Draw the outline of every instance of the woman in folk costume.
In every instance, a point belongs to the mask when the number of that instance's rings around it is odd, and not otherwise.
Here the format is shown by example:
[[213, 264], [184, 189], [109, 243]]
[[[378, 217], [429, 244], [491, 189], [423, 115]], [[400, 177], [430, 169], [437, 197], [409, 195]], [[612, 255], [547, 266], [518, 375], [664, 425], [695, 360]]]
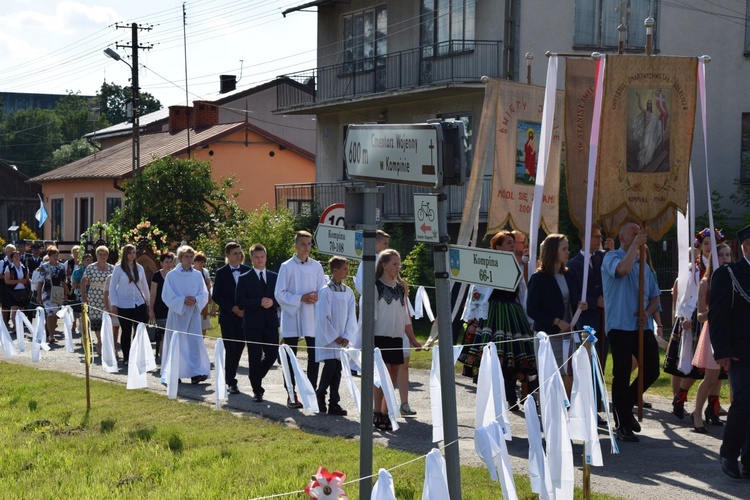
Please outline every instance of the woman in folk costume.
[[[194, 249], [184, 244], [177, 251], [177, 259], [181, 264], [167, 274], [162, 293], [162, 299], [169, 309], [167, 320], [162, 369], [162, 378], [166, 378], [168, 370], [178, 370], [178, 378], [190, 377], [193, 385], [206, 380], [210, 372], [210, 362], [202, 335], [201, 311], [208, 302], [208, 291], [202, 274], [192, 268], [195, 253]], [[179, 335], [179, 352], [180, 360], [177, 366], [172, 366], [171, 358], [173, 353], [170, 344], [173, 335]]]
[[[721, 368], [714, 358], [709, 334], [708, 311], [709, 287], [713, 269], [712, 261], [709, 261], [704, 275], [700, 283], [698, 291], [698, 319], [703, 325], [692, 363], [695, 367], [704, 370], [704, 377], [699, 386], [696, 396], [695, 409], [692, 415], [693, 419], [694, 433], [707, 433], [702, 416], [703, 407], [708, 398], [708, 406], [705, 410], [705, 418], [715, 425], [724, 425], [719, 418], [719, 395], [722, 383], [719, 377], [722, 372]], [[721, 244], [717, 246], [718, 266], [730, 263], [732, 255], [730, 247], [725, 244]]]
[[[526, 282], [522, 279], [514, 291], [495, 290], [489, 287], [473, 286], [469, 289], [469, 293], [461, 319], [467, 323], [463, 341], [464, 347], [458, 359], [464, 363], [463, 375], [472, 377], [476, 384], [483, 346], [489, 342], [496, 342], [505, 381], [506, 397], [510, 408], [517, 404], [516, 380], [532, 382], [536, 386], [537, 375], [532, 332], [524, 309], [526, 301]], [[514, 253], [516, 247], [515, 236], [510, 231], [500, 231], [490, 240], [490, 248]]]
[[[673, 302], [676, 306], [674, 315], [676, 319], [669, 342], [663, 365], [663, 371], [672, 375], [673, 401], [673, 414], [680, 419], [684, 418], [688, 392], [696, 380], [703, 379], [703, 370], [692, 365], [692, 361], [701, 330], [697, 314], [698, 284], [704, 276], [708, 265], [711, 260], [711, 232], [709, 228], [704, 228], [695, 235], [694, 247], [700, 250], [700, 254], [691, 266], [690, 273], [691, 282], [687, 286], [687, 290], [684, 300], [679, 301], [678, 292], [678, 281], [673, 288]], [[683, 345], [683, 334], [687, 329], [693, 332], [692, 342]], [[720, 231], [715, 229], [714, 234], [717, 246], [724, 241], [724, 237]], [[690, 367], [684, 373], [679, 367]]]

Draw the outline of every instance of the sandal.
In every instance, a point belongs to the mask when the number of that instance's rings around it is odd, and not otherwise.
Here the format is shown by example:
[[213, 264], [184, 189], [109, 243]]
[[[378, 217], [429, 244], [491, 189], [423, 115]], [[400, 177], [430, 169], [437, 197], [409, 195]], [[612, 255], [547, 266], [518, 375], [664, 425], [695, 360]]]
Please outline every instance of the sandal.
[[385, 416], [380, 412], [373, 412], [373, 425], [377, 430], [386, 431], [390, 425], [387, 420], [387, 416]]
[[402, 417], [413, 417], [417, 415], [417, 412], [411, 409], [408, 402], [406, 402], [401, 404], [400, 409], [400, 413]]

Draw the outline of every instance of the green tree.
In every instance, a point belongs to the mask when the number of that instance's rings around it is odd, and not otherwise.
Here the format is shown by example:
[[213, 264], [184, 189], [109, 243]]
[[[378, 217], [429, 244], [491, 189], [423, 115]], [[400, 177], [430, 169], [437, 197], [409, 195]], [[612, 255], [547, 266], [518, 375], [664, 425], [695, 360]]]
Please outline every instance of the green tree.
[[32, 177], [48, 171], [51, 163], [52, 152], [63, 144], [60, 119], [54, 110], [28, 109], [4, 115], [0, 123], [0, 158], [11, 164], [16, 165], [21, 172]]
[[82, 138], [86, 134], [94, 131], [99, 128], [103, 128], [109, 125], [104, 115], [98, 112], [98, 100], [95, 98], [84, 98], [74, 92], [69, 92], [67, 96], [60, 98], [57, 103], [55, 108], [55, 112], [59, 117], [61, 125], [61, 134], [64, 141], [69, 142]]
[[74, 140], [68, 144], [65, 144], [56, 150], [52, 152], [51, 166], [55, 168], [65, 165], [79, 159], [90, 155], [96, 152], [98, 149], [85, 139], [80, 138]]
[[[132, 87], [122, 87], [113, 83], [107, 83], [105, 80], [97, 96], [99, 103], [100, 112], [110, 124], [117, 124], [128, 121], [127, 111], [128, 103], [132, 96]], [[142, 115], [156, 111], [162, 108], [161, 104], [157, 99], [147, 92], [141, 92], [139, 95], [139, 114]]]
[[137, 175], [135, 184], [129, 179], [125, 184], [125, 194], [123, 207], [114, 214], [112, 222], [123, 228], [135, 228], [144, 217], [164, 231], [175, 241], [184, 240], [191, 243], [202, 234], [212, 234], [216, 226], [238, 217], [239, 208], [234, 199], [237, 195], [233, 191], [235, 187], [233, 178], [216, 181], [212, 178], [210, 164], [192, 159], [184, 159], [167, 156], [152, 162]]

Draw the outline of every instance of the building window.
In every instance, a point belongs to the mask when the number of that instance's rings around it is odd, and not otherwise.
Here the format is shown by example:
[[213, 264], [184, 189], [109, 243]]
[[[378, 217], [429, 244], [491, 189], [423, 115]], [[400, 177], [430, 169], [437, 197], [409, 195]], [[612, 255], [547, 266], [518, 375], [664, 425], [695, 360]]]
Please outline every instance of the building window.
[[743, 113], [742, 118], [741, 154], [740, 173], [740, 182], [744, 184], [750, 184], [750, 113]]
[[445, 55], [455, 52], [473, 50], [475, 35], [475, 6], [476, 0], [422, 0], [421, 45], [423, 58]]
[[[618, 25], [623, 24], [627, 27], [624, 40], [624, 49], [641, 52], [645, 50], [646, 42], [646, 29], [644, 25], [645, 19], [651, 16], [658, 21], [656, 13], [658, 2], [654, 1], [610, 0], [575, 0], [575, 23], [574, 48], [581, 48], [617, 49], [619, 40]], [[656, 45], [657, 30], [655, 25], [654, 32], [654, 48]], [[650, 12], [653, 3], [653, 14]]]
[[57, 241], [62, 239], [63, 231], [64, 209], [64, 199], [60, 198], [51, 199], [51, 212], [50, 216], [51, 228], [51, 239]]
[[744, 56], [750, 56], [750, 0], [747, 0], [746, 5], [745, 33], [744, 48]]
[[110, 221], [116, 209], [122, 208], [122, 199], [119, 197], [106, 197], [106, 222]]
[[353, 72], [372, 71], [376, 66], [380, 67], [385, 65], [385, 57], [387, 53], [387, 6], [382, 6], [343, 16], [344, 35], [343, 33], [345, 71], [349, 73]]
[[82, 234], [86, 232], [92, 224], [94, 216], [94, 197], [75, 197], [75, 230], [74, 237], [76, 240], [80, 238]]

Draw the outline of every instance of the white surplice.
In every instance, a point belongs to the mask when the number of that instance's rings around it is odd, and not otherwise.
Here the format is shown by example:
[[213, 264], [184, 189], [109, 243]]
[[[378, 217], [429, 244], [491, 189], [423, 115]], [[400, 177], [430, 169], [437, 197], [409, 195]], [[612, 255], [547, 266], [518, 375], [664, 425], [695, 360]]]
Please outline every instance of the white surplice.
[[278, 274], [275, 291], [275, 297], [282, 308], [281, 321], [281, 338], [302, 337], [315, 337], [315, 304], [308, 304], [301, 301], [302, 296], [307, 293], [320, 290], [326, 284], [324, 272], [320, 263], [309, 257], [303, 265], [295, 256], [282, 264]]
[[[210, 375], [210, 361], [202, 335], [201, 311], [208, 301], [208, 291], [204, 280], [200, 272], [193, 270], [186, 272], [181, 265], [167, 273], [163, 287], [162, 298], [169, 309], [166, 326], [165, 346], [169, 345], [167, 339], [173, 334], [182, 336], [179, 343], [181, 353], [178, 374], [178, 378], [187, 378], [203, 375]], [[185, 297], [194, 297], [196, 301], [195, 305], [189, 306], [184, 303]], [[164, 359], [162, 366], [162, 377], [165, 376], [164, 367], [169, 365], [169, 359]], [[167, 350], [167, 358], [170, 350]]]
[[341, 292], [335, 291], [327, 285], [318, 291], [318, 302], [315, 307], [316, 323], [316, 361], [320, 362], [330, 359], [340, 359], [339, 349], [342, 347], [334, 341], [339, 337], [343, 337], [351, 343], [355, 340], [358, 334], [358, 329], [356, 313], [356, 300], [352, 291], [349, 287], [345, 287], [345, 291]]

